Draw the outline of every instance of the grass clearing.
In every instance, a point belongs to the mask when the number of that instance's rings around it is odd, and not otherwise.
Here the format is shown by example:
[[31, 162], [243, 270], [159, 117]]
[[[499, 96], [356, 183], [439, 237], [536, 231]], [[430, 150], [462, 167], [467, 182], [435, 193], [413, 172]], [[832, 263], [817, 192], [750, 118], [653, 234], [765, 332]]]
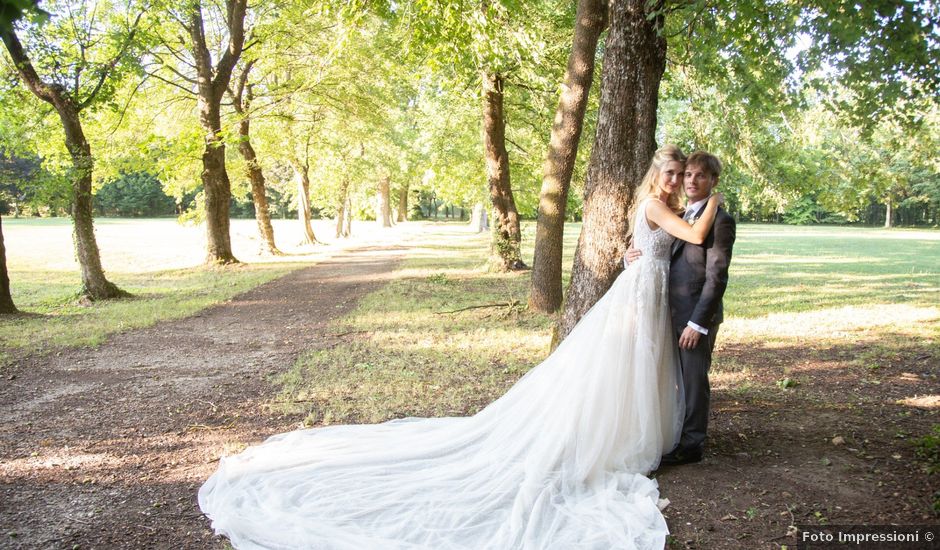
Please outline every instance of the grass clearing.
[[70, 272], [46, 271], [15, 271], [17, 307], [29, 314], [0, 320], [0, 347], [7, 356], [0, 355], [1, 363], [13, 353], [32, 352], [62, 346], [93, 346], [101, 343], [109, 334], [147, 326], [163, 320], [185, 317], [285, 274], [302, 264], [256, 264], [219, 268], [195, 268], [146, 273], [116, 273], [111, 275], [111, 280], [133, 294], [134, 298], [99, 302], [86, 306], [77, 303], [75, 274]]
[[[307, 424], [374, 422], [405, 416], [469, 415], [502, 394], [517, 378], [547, 355], [553, 318], [526, 310], [528, 275], [485, 273], [488, 235], [471, 235], [459, 224], [428, 225], [424, 241], [389, 285], [366, 297], [350, 315], [332, 327], [336, 338], [327, 348], [304, 355], [292, 369], [276, 381], [282, 390], [276, 406], [282, 410], [305, 413]], [[789, 360], [793, 350], [817, 350], [820, 362], [812, 368], [825, 368], [824, 355], [845, 356], [838, 367], [872, 372], [872, 367], [905, 356], [934, 352], [940, 337], [940, 311], [936, 307], [940, 284], [940, 232], [743, 225], [739, 229], [714, 375], [715, 388], [737, 395], [774, 394], [797, 387], [776, 383], [784, 378], [803, 383], [806, 366]], [[568, 225], [564, 265], [569, 269], [580, 224]], [[443, 312], [474, 306], [505, 303], [516, 304], [471, 309], [449, 314]], [[768, 364], [754, 364], [752, 352]], [[534, 224], [526, 224], [524, 233], [532, 235]], [[921, 345], [903, 349], [913, 339]], [[530, 247], [523, 254], [531, 262]]]
[[[335, 345], [303, 355], [296, 365], [276, 381], [283, 388], [276, 406], [285, 411], [304, 413], [308, 424], [376, 422], [404, 416], [442, 416], [471, 414], [503, 393], [548, 347], [551, 317], [527, 312], [524, 308], [527, 286], [527, 275], [484, 273], [488, 235], [470, 235], [462, 224], [428, 224], [419, 247], [390, 284], [364, 298], [353, 313], [334, 325]], [[458, 311], [463, 308], [489, 304], [495, 305]]]
[[[409, 228], [380, 232], [372, 223], [354, 226], [355, 238], [320, 246], [292, 244], [291, 240], [297, 233], [294, 220], [273, 220], [279, 246], [286, 255], [274, 258], [260, 255], [254, 220], [232, 220], [231, 236], [235, 255], [245, 263], [234, 266], [213, 268], [204, 266], [205, 235], [203, 227], [178, 224], [175, 219], [96, 219], [96, 234], [104, 267], [110, 280], [134, 295], [132, 299], [101, 302], [82, 307], [77, 301], [80, 279], [72, 247], [72, 223], [67, 218], [25, 219], [5, 218], [3, 225], [13, 300], [26, 315], [0, 319], [0, 365], [7, 364], [14, 356], [65, 346], [97, 346], [113, 333], [149, 326], [159, 321], [184, 317], [349, 247], [390, 242], [407, 234]], [[330, 235], [330, 220], [316, 220], [313, 227], [319, 236]]]

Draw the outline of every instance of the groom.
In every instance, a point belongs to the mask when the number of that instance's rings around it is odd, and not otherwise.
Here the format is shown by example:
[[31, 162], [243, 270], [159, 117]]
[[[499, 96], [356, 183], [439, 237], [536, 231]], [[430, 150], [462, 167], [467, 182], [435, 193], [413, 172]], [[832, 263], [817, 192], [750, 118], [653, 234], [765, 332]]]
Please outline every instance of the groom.
[[[678, 337], [679, 353], [685, 397], [685, 416], [680, 441], [676, 448], [662, 457], [660, 465], [677, 465], [702, 461], [709, 411], [710, 391], [708, 373], [719, 326], [723, 319], [722, 298], [727, 287], [729, 266], [736, 231], [734, 219], [724, 210], [719, 208], [712, 228], [701, 246], [676, 239], [672, 252], [669, 285], [669, 297], [673, 326]], [[682, 184], [688, 199], [685, 219], [693, 222], [697, 219], [718, 182], [722, 167], [716, 156], [699, 151], [688, 156]], [[632, 261], [642, 254], [632, 248], [628, 253], [628, 261]]]

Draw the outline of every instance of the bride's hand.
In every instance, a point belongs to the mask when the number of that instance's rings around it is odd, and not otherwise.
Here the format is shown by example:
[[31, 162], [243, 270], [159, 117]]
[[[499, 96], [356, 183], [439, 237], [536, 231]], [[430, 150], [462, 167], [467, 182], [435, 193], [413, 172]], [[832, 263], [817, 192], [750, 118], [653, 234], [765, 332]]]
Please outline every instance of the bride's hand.
[[710, 199], [716, 201], [718, 205], [719, 206], [723, 206], [725, 203], [725, 198], [724, 194], [719, 192], [714, 194], [710, 197]]

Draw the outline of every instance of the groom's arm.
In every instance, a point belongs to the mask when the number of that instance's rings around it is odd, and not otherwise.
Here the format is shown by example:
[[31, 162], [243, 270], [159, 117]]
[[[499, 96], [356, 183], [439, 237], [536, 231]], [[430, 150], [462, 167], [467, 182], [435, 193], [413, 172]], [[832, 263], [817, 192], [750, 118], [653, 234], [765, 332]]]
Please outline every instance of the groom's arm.
[[717, 218], [713, 228], [714, 241], [712, 245], [706, 252], [706, 280], [699, 299], [689, 321], [706, 329], [710, 329], [714, 317], [719, 307], [728, 282], [728, 270], [732, 253], [732, 249], [736, 235], [736, 228], [734, 220], [729, 214]]

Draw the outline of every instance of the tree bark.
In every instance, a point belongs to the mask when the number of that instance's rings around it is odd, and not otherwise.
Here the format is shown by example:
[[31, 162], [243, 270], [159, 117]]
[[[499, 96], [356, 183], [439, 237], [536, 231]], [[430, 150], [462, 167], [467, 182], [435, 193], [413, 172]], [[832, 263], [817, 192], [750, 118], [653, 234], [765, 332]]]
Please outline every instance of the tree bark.
[[347, 191], [346, 195], [346, 199], [344, 204], [345, 216], [343, 234], [344, 237], [351, 237], [352, 221], [352, 213], [351, 209], [352, 207], [350, 194]]
[[408, 218], [408, 202], [409, 184], [405, 183], [398, 193], [397, 216], [397, 222], [405, 222]]
[[[2, 38], [19, 73], [31, 91], [38, 97], [53, 106], [60, 118], [65, 134], [65, 143], [72, 162], [72, 193], [70, 209], [73, 220], [73, 239], [77, 260], [80, 267], [82, 283], [82, 294], [92, 300], [106, 299], [130, 296], [107, 279], [101, 265], [93, 224], [92, 182], [93, 160], [89, 144], [84, 134], [80, 118], [81, 104], [77, 103], [60, 84], [48, 84], [39, 77], [18, 38], [12, 30], [2, 32]], [[85, 102], [92, 100], [92, 95]]]
[[498, 74], [484, 72], [482, 76], [484, 99], [484, 148], [490, 197], [496, 213], [492, 245], [492, 264], [500, 270], [524, 269], [528, 267], [522, 262], [520, 249], [521, 237], [518, 214], [511, 189], [508, 152], [505, 145], [505, 120], [503, 104], [503, 77]]
[[12, 299], [10, 288], [10, 282], [6, 262], [6, 257], [4, 240], [2, 230], [2, 215], [0, 215], [0, 314], [14, 314], [18, 312]]
[[250, 110], [253, 97], [252, 85], [246, 82], [253, 63], [249, 61], [238, 80], [238, 85], [232, 96], [234, 108], [241, 118], [239, 125], [239, 141], [238, 148], [246, 164], [246, 173], [251, 184], [251, 190], [261, 245], [262, 252], [274, 255], [282, 254], [276, 246], [266, 196], [266, 184], [262, 169], [257, 159], [257, 155], [250, 141]]
[[298, 220], [302, 227], [303, 236], [300, 244], [314, 244], [318, 243], [311, 224], [311, 210], [309, 194], [310, 183], [309, 182], [309, 168], [307, 164], [301, 164], [296, 161], [293, 164], [298, 183], [297, 194], [297, 200]]
[[530, 308], [552, 314], [560, 308], [562, 301], [562, 253], [567, 200], [593, 77], [598, 40], [606, 25], [606, 5], [602, 0], [580, 0], [578, 4], [572, 48], [552, 129], [548, 154], [543, 166], [543, 180], [540, 194], [533, 265], [528, 304]]
[[655, 150], [656, 113], [659, 88], [665, 67], [667, 42], [660, 34], [664, 20], [661, 13], [651, 17], [645, 8], [648, 0], [628, 0], [620, 2], [610, 2], [608, 16], [609, 28], [606, 40], [597, 131], [586, 177], [583, 224], [577, 247], [563, 315], [560, 321], [555, 341], [563, 339], [587, 310], [608, 290], [620, 269], [629, 222], [627, 213], [632, 203], [635, 187], [640, 183]]
[[80, 266], [83, 289], [83, 293], [92, 300], [122, 297], [128, 294], [106, 279], [100, 260], [100, 255], [94, 232], [93, 221], [92, 181], [93, 160], [89, 145], [83, 133], [77, 112], [60, 112], [60, 117], [66, 129], [66, 145], [72, 158], [74, 177], [71, 211], [73, 219], [73, 236], [78, 262]]
[[231, 197], [231, 186], [225, 164], [225, 145], [221, 135], [220, 108], [221, 100], [231, 80], [232, 72], [244, 47], [244, 24], [247, 0], [227, 0], [226, 5], [228, 16], [226, 20], [229, 37], [226, 49], [215, 66], [212, 65], [211, 55], [207, 46], [200, 3], [194, 3], [187, 28], [191, 37], [197, 77], [197, 102], [200, 123], [205, 133], [205, 149], [202, 156], [203, 168], [201, 179], [204, 186], [207, 230], [207, 262], [219, 264], [238, 263], [231, 249], [229, 212]]
[[382, 228], [387, 228], [392, 226], [391, 219], [390, 176], [385, 175], [379, 180], [377, 200], [377, 220]]

